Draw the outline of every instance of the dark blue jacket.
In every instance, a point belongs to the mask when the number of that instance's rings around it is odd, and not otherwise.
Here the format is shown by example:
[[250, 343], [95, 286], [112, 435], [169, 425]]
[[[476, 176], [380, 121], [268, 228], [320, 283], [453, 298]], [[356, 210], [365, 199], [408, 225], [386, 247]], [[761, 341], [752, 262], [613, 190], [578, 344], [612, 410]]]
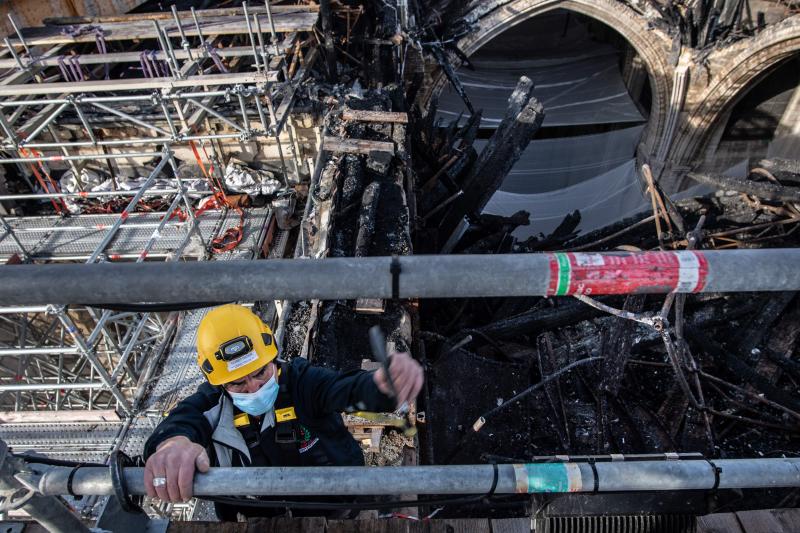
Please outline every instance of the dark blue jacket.
[[290, 402], [295, 409], [297, 433], [296, 453], [287, 453], [286, 445], [277, 445], [275, 439], [276, 425], [269, 426], [256, 419], [247, 427], [234, 427], [233, 420], [240, 412], [222, 388], [205, 383], [199, 387], [197, 392], [180, 402], [159, 425], [145, 444], [144, 454], [145, 460], [154, 453], [158, 445], [168, 438], [182, 435], [203, 446], [209, 451], [213, 466], [282, 466], [363, 465], [363, 454], [358, 444], [346, 428], [340, 416], [340, 412], [358, 410], [382, 412], [392, 411], [395, 407], [393, 400], [381, 393], [373, 381], [373, 372], [358, 370], [342, 373], [310, 365], [306, 359], [298, 357], [285, 365], [279, 377], [281, 392], [278, 401]]

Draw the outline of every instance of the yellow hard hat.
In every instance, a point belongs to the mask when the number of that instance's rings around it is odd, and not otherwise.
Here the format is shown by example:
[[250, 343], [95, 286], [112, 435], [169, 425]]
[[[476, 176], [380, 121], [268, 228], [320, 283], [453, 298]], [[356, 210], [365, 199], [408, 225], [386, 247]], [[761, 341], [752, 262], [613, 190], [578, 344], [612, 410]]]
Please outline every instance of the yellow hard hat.
[[227, 304], [216, 308], [207, 313], [198, 327], [196, 344], [198, 365], [212, 385], [219, 385], [240, 379], [267, 364], [277, 357], [277, 350], [271, 328], [249, 309], [241, 305]]

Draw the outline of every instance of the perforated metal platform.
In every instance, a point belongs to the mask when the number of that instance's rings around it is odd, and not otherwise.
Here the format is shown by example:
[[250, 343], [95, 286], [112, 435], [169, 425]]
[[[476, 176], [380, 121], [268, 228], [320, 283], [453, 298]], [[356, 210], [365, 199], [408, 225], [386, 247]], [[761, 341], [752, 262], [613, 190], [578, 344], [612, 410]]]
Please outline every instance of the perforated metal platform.
[[[7, 221], [24, 248], [35, 259], [54, 259], [79, 258], [90, 255], [99, 244], [113, 224], [119, 219], [119, 215], [79, 215], [65, 218], [57, 216], [8, 218]], [[163, 213], [134, 213], [122, 224], [114, 238], [105, 250], [107, 255], [137, 255], [141, 252], [161, 221]], [[167, 222], [151, 249], [151, 255], [165, 254], [177, 249], [186, 238], [191, 223], [175, 219]], [[217, 228], [226, 215], [219, 211], [206, 211], [197, 219], [203, 239], [215, 234]], [[19, 246], [7, 232], [0, 230], [0, 258], [6, 259], [16, 253], [21, 253]], [[195, 241], [184, 251], [184, 255], [199, 257], [203, 252], [203, 247]]]
[[110, 421], [106, 422], [35, 423], [0, 424], [0, 437], [7, 443], [14, 453], [22, 453], [30, 450], [53, 458], [73, 461], [103, 463], [111, 452], [123, 426], [123, 421]]

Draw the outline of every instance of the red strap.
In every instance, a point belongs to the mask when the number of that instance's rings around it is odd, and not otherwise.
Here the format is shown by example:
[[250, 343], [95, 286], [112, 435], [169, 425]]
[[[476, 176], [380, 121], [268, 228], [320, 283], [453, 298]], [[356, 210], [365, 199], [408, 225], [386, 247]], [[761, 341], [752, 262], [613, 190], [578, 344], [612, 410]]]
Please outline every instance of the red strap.
[[[55, 192], [59, 190], [51, 176], [44, 166], [41, 161], [31, 161], [30, 166], [40, 186], [45, 193], [51, 192]], [[58, 214], [62, 214], [69, 211], [65, 201], [62, 199], [51, 198], [50, 201]], [[42, 156], [34, 150], [28, 151], [27, 149], [20, 147], [19, 150], [20, 155], [25, 158]], [[47, 178], [47, 182], [42, 176], [37, 169], [37, 165]], [[49, 188], [47, 183], [50, 184]]]

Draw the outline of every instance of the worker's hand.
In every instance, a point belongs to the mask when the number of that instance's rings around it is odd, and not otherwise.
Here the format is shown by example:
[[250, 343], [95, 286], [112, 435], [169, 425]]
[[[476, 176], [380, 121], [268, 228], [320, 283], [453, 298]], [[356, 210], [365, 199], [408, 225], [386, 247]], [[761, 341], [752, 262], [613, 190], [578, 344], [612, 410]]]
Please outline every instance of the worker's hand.
[[[151, 497], [157, 497], [163, 501], [175, 503], [188, 501], [193, 496], [193, 483], [195, 468], [201, 472], [207, 472], [210, 465], [208, 456], [204, 448], [200, 445], [191, 441], [186, 436], [175, 436], [166, 440], [159, 445], [156, 452], [147, 460], [144, 473], [144, 481], [147, 495]], [[157, 483], [155, 487], [153, 481], [159, 478], [167, 480], [164, 484]]]
[[[397, 395], [396, 399], [398, 407], [405, 402], [410, 402], [414, 401], [422, 388], [424, 378], [422, 366], [406, 352], [394, 352], [390, 354], [390, 365], [389, 369]], [[388, 396], [392, 396], [392, 392], [383, 368], [379, 368], [374, 375], [374, 381], [381, 392]]]

